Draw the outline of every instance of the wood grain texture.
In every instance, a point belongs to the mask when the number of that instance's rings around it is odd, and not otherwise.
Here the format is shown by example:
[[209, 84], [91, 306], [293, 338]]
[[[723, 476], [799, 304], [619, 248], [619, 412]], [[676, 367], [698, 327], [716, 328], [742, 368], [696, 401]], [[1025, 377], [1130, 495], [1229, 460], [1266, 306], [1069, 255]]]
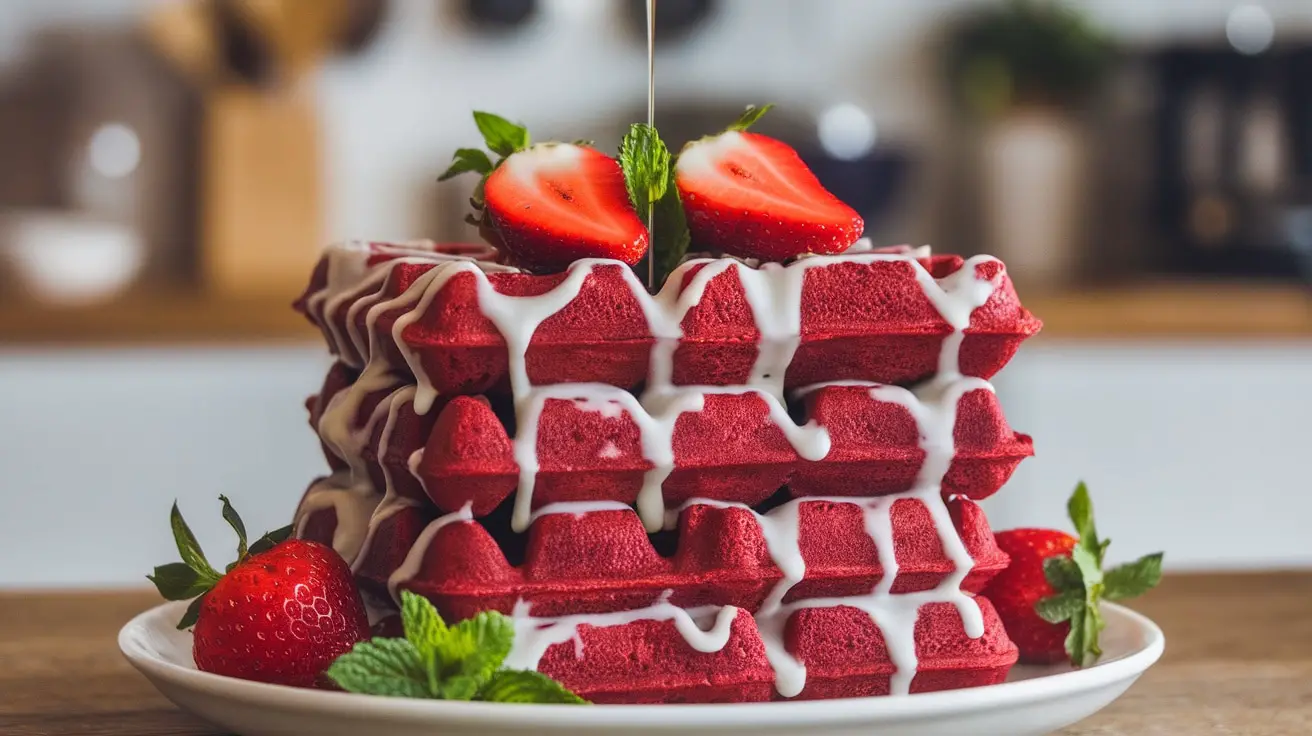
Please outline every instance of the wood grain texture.
[[[1062, 736], [1306, 736], [1312, 733], [1312, 572], [1252, 575], [1174, 575], [1135, 605], [1165, 628], [1168, 642], [1165, 656], [1130, 692], [1102, 713], [1062, 732]], [[0, 735], [19, 736], [74, 734], [105, 736], [216, 736], [223, 733], [175, 709], [123, 660], [114, 642], [117, 629], [134, 614], [158, 602], [153, 593], [44, 593], [0, 593]]]

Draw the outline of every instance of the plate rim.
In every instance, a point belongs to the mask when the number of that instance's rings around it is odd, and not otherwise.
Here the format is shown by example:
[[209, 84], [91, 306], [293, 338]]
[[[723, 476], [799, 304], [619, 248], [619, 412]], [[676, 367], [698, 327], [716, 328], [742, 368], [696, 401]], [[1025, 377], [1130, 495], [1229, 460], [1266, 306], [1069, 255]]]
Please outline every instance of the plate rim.
[[383, 711], [388, 719], [419, 723], [438, 719], [455, 724], [499, 724], [507, 726], [529, 726], [546, 722], [584, 727], [620, 727], [637, 723], [658, 723], [664, 726], [702, 726], [731, 723], [736, 726], [836, 725], [865, 722], [875, 718], [889, 722], [931, 715], [938, 717], [1005, 708], [1066, 693], [1092, 691], [1138, 677], [1162, 656], [1166, 637], [1159, 626], [1143, 614], [1117, 604], [1103, 603], [1104, 613], [1124, 620], [1140, 632], [1144, 642], [1129, 655], [1082, 669], [1049, 674], [1025, 680], [964, 689], [899, 696], [878, 696], [842, 699], [843, 708], [833, 708], [834, 700], [780, 701], [762, 703], [606, 705], [573, 708], [542, 704], [505, 704], [396, 698], [307, 689], [248, 681], [187, 668], [155, 655], [135, 639], [135, 631], [152, 628], [169, 613], [180, 614], [184, 602], [159, 604], [134, 616], [118, 631], [118, 647], [129, 663], [159, 688], [159, 681], [252, 705], [287, 710], [308, 709], [325, 716], [348, 713], [358, 716], [362, 710]]

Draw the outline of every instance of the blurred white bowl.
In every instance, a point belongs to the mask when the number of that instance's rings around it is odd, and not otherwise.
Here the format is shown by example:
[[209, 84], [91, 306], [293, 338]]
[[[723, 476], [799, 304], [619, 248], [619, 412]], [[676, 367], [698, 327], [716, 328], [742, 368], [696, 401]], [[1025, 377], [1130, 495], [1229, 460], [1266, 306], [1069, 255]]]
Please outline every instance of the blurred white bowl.
[[139, 235], [126, 226], [76, 215], [61, 213], [13, 213], [0, 220], [0, 255], [5, 258], [24, 289], [39, 301], [62, 306], [88, 305], [109, 300], [121, 293], [131, 284], [144, 265], [145, 249]]

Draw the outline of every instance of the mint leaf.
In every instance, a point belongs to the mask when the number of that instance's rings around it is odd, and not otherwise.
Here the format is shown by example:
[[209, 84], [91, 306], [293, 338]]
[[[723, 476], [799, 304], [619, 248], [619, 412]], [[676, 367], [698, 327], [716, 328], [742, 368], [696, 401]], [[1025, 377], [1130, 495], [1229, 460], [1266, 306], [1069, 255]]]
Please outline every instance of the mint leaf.
[[1035, 606], [1035, 611], [1041, 618], [1049, 623], [1056, 624], [1082, 614], [1082, 610], [1085, 605], [1085, 595], [1083, 590], [1068, 590], [1068, 591], [1041, 599]]
[[438, 181], [445, 181], [464, 173], [473, 172], [485, 175], [491, 172], [494, 167], [492, 162], [486, 153], [480, 149], [470, 148], [461, 148], [456, 150], [452, 163], [446, 171], [438, 177]]
[[430, 601], [424, 597], [403, 589], [402, 594], [402, 623], [407, 639], [427, 662], [436, 660], [436, 654], [439, 643], [448, 633], [448, 628]]
[[1059, 591], [1069, 591], [1078, 590], [1082, 594], [1084, 586], [1084, 580], [1079, 567], [1072, 558], [1065, 556], [1055, 556], [1043, 560], [1043, 569], [1046, 580], [1053, 588]]
[[327, 671], [328, 677], [348, 691], [376, 695], [454, 700], [484, 699], [499, 702], [583, 702], [554, 681], [536, 673], [514, 673], [498, 672], [512, 645], [514, 632], [511, 619], [497, 612], [488, 610], [448, 628], [429, 600], [409, 591], [402, 591], [402, 620], [406, 638], [378, 638], [358, 644], [351, 651], [339, 657]]
[[558, 682], [537, 672], [529, 671], [503, 671], [495, 674], [478, 693], [477, 699], [490, 702], [515, 703], [587, 704], [588, 702], [565, 688]]
[[238, 537], [238, 562], [247, 555], [247, 533], [244, 523], [231, 504], [228, 498], [224, 495], [220, 495], [219, 499], [223, 505], [222, 512], [222, 517], [231, 526]]
[[687, 253], [691, 242], [691, 235], [687, 224], [686, 215], [675, 182], [676, 170], [671, 166], [665, 196], [657, 204], [654, 217], [655, 232], [651, 234], [653, 239], [652, 248], [653, 257], [659, 257], [659, 272], [661, 281], [676, 269]]
[[1156, 586], [1161, 581], [1163, 553], [1159, 552], [1139, 558], [1134, 562], [1116, 567], [1106, 573], [1104, 580], [1104, 596], [1110, 600], [1122, 600], [1139, 596]]
[[773, 108], [774, 104], [767, 104], [760, 107], [752, 105], [747, 106], [741, 116], [727, 127], [725, 131], [745, 131], [758, 121], [763, 115]]
[[495, 611], [484, 611], [451, 627], [438, 641], [436, 649], [438, 667], [442, 675], [443, 696], [449, 699], [471, 699], [501, 666], [509, 652], [514, 638], [513, 625], [509, 618]]
[[267, 551], [290, 537], [292, 532], [292, 526], [289, 525], [267, 533], [250, 546], [249, 550], [249, 554], [253, 555]]
[[170, 601], [190, 600], [204, 594], [218, 582], [218, 578], [206, 576], [182, 562], [178, 562], [156, 567], [153, 574], [147, 576], [164, 598]]
[[654, 127], [640, 123], [634, 123], [622, 140], [618, 158], [631, 202], [640, 216], [646, 217], [650, 215], [654, 204], [666, 195], [670, 169], [670, 153]]
[[201, 595], [193, 600], [184, 613], [176, 628], [180, 631], [188, 629], [194, 626], [198, 619], [201, 606], [205, 600], [205, 596]]
[[170, 514], [170, 523], [176, 546], [184, 563], [203, 577], [210, 577], [217, 580], [221, 575], [209, 564], [196, 538], [183, 518], [175, 501]]
[[370, 641], [359, 642], [348, 652], [338, 657], [326, 671], [326, 675], [343, 689], [354, 693], [395, 697], [424, 698], [432, 697], [421, 657], [408, 640], [394, 638], [377, 638]]
[[528, 148], [531, 139], [526, 128], [494, 114], [481, 111], [474, 111], [473, 115], [477, 128], [483, 136], [488, 149], [504, 157], [509, 156], [518, 151]]

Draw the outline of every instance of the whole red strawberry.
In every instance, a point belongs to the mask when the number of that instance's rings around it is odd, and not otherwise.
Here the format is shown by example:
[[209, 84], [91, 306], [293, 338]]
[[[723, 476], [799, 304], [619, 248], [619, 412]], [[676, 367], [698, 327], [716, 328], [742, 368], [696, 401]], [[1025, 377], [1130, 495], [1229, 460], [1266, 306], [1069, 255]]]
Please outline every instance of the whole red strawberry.
[[1100, 609], [1102, 599], [1119, 600], [1140, 595], [1159, 583], [1163, 553], [1155, 553], [1103, 573], [1103, 560], [1110, 540], [1099, 540], [1093, 518], [1092, 504], [1086, 486], [1080, 483], [1068, 502], [1068, 512], [1080, 538], [1053, 529], [1018, 529], [996, 533], [997, 545], [1012, 558], [1007, 568], [992, 579], [982, 594], [993, 603], [1011, 639], [1018, 645], [1022, 662], [1044, 664], [1067, 660], [1076, 666], [1090, 666], [1100, 657], [1099, 634], [1105, 626]]
[[1078, 540], [1058, 530], [1026, 528], [1000, 532], [995, 535], [999, 548], [1010, 556], [1010, 566], [994, 577], [984, 593], [999, 612], [1009, 636], [1020, 650], [1022, 660], [1029, 663], [1050, 663], [1068, 659], [1064, 643], [1070, 631], [1069, 621], [1050, 624], [1039, 617], [1034, 608], [1040, 600], [1059, 593], [1045, 578], [1043, 565], [1046, 558], [1068, 557]]
[[676, 182], [694, 247], [769, 261], [782, 261], [804, 253], [829, 254], [843, 252], [861, 237], [865, 223], [855, 211], [824, 188], [796, 151], [781, 141], [746, 131], [770, 106], [749, 109], [723, 133], [689, 143], [679, 154], [676, 169]]
[[370, 635], [364, 606], [348, 566], [334, 550], [317, 542], [289, 539], [290, 527], [268, 534], [247, 548], [245, 526], [226, 498], [221, 496], [223, 515], [238, 535], [238, 559], [222, 574], [211, 567], [175, 504], [171, 513], [171, 524], [182, 562], [157, 567], [149, 578], [168, 600], [195, 599], [178, 625], [179, 630], [194, 626], [193, 658], [199, 670], [243, 679], [300, 687], [323, 685], [322, 674], [336, 658]]

